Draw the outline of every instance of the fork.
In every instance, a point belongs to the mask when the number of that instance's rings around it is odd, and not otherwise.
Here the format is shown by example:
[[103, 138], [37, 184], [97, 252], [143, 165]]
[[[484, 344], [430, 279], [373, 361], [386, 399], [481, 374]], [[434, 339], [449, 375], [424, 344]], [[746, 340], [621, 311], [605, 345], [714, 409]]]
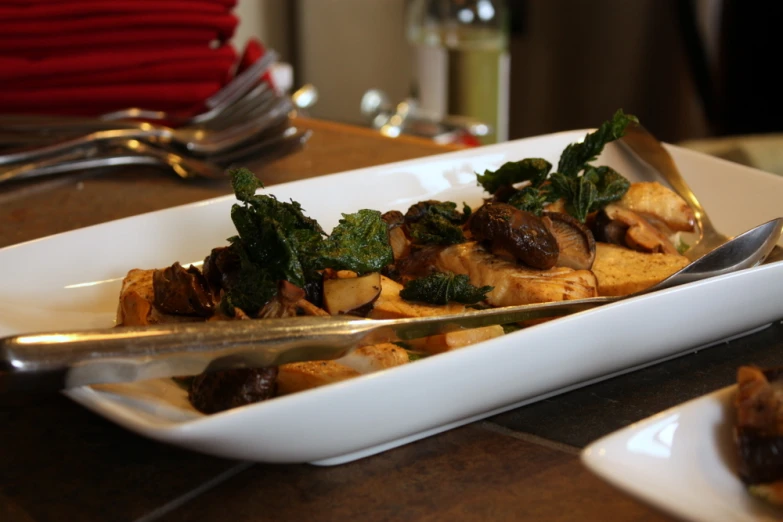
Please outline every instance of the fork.
[[[0, 155], [0, 165], [33, 161], [57, 154], [65, 153], [74, 149], [88, 149], [97, 142], [107, 142], [129, 139], [154, 139], [158, 144], [180, 146], [194, 153], [213, 154], [234, 148], [288, 114], [294, 108], [292, 103], [288, 97], [279, 97], [272, 101], [272, 106], [267, 110], [262, 110], [258, 107], [251, 107], [254, 117], [246, 122], [213, 132], [197, 127], [186, 127], [175, 129], [168, 127], [143, 123], [136, 128], [112, 129], [98, 131], [73, 139], [67, 140], [43, 147]], [[262, 100], [257, 103], [266, 104], [267, 100]]]
[[218, 179], [225, 178], [225, 169], [241, 160], [250, 160], [257, 161], [262, 153], [281, 152], [307, 143], [313, 131], [289, 127], [283, 132], [239, 148], [203, 159], [180, 155], [154, 145], [137, 140], [125, 140], [112, 142], [110, 147], [103, 151], [97, 145], [92, 148], [47, 158], [21, 166], [0, 171], [0, 182], [48, 176], [73, 171], [117, 166], [136, 165], [169, 166], [182, 179], [204, 178], [209, 179]]

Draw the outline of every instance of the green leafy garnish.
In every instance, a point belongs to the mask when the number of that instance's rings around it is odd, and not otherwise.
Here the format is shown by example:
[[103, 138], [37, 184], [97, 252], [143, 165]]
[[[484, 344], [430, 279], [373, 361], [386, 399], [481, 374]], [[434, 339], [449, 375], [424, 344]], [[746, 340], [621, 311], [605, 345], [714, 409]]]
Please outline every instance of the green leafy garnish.
[[381, 213], [373, 210], [361, 210], [353, 214], [344, 214], [338, 225], [331, 234], [320, 246], [313, 261], [313, 265], [318, 268], [332, 268], [338, 270], [351, 270], [361, 274], [376, 271], [393, 262], [393, 254], [388, 239], [387, 226], [381, 218]]
[[599, 156], [606, 144], [620, 138], [624, 135], [626, 127], [633, 122], [638, 123], [638, 119], [632, 115], [625, 115], [621, 109], [614, 114], [612, 119], [602, 124], [595, 132], [587, 134], [583, 142], [569, 144], [560, 156], [557, 172], [569, 177], [576, 177], [580, 171], [584, 169], [588, 162], [593, 161]]
[[300, 205], [295, 202], [288, 203], [278, 201], [274, 196], [254, 195], [245, 200], [245, 205], [233, 205], [231, 212], [232, 220], [239, 234], [239, 240], [252, 262], [262, 267], [274, 281], [286, 280], [300, 287], [306, 283], [305, 264], [319, 248], [323, 240], [324, 233], [316, 221], [305, 216]]
[[588, 214], [602, 208], [611, 202], [619, 200], [627, 191], [631, 183], [624, 177], [609, 167], [605, 166], [595, 167], [588, 165], [585, 170], [583, 175], [578, 177], [568, 177], [556, 171], [550, 178], [554, 193], [566, 200], [566, 210], [573, 216], [582, 222], [586, 220]]
[[519, 209], [524, 210], [540, 216], [543, 211], [544, 205], [549, 202], [549, 192], [545, 189], [535, 186], [527, 186], [513, 193], [505, 202]]
[[273, 298], [277, 291], [277, 281], [270, 271], [266, 270], [262, 266], [252, 262], [239, 238], [234, 238], [230, 247], [230, 253], [236, 260], [234, 269], [224, 280], [224, 293], [220, 303], [221, 312], [230, 317], [234, 316], [234, 311], [237, 307], [250, 315], [255, 315], [267, 302]]
[[487, 192], [494, 193], [500, 188], [528, 181], [534, 186], [540, 185], [547, 177], [551, 169], [552, 165], [544, 159], [536, 158], [528, 158], [515, 162], [508, 162], [504, 164], [496, 171], [485, 170], [484, 175], [478, 174], [477, 177], [478, 184], [482, 186]]
[[229, 171], [236, 197], [243, 203], [232, 205], [231, 217], [239, 235], [229, 238], [232, 271], [224, 278], [225, 291], [221, 303], [222, 312], [232, 316], [236, 307], [251, 315], [256, 314], [277, 292], [279, 281], [285, 280], [304, 289], [320, 278], [318, 270], [327, 268], [352, 270], [361, 273], [379, 270], [393, 261], [387, 230], [379, 211], [361, 210], [355, 214], [345, 215], [328, 238], [317, 221], [306, 216], [300, 204], [294, 201], [282, 203], [273, 196], [255, 193], [262, 185], [249, 170], [242, 168]]
[[419, 244], [444, 245], [451, 245], [465, 242], [465, 237], [461, 226], [470, 214], [470, 207], [464, 205], [465, 212], [462, 213], [456, 210], [457, 204], [452, 202], [424, 201], [412, 206], [406, 214], [405, 220], [408, 233], [413, 242]]
[[691, 246], [687, 243], [680, 237], [677, 243], [676, 248], [679, 254], [684, 255], [690, 247]]
[[248, 201], [255, 193], [259, 188], [263, 188], [262, 182], [249, 170], [245, 168], [237, 168], [229, 172], [231, 179], [232, 188], [237, 198], [241, 201]]
[[[533, 158], [507, 163], [494, 172], [486, 171], [483, 175], [477, 174], [478, 182], [489, 192], [494, 194], [496, 199], [540, 216], [545, 205], [563, 197], [566, 211], [580, 221], [585, 222], [587, 215], [622, 197], [628, 190], [630, 182], [608, 166], [594, 166], [589, 163], [598, 157], [606, 144], [623, 136], [626, 128], [630, 123], [639, 121], [635, 116], [625, 114], [619, 109], [610, 121], [603, 123], [595, 132], [587, 134], [582, 142], [568, 145], [561, 155], [557, 171], [549, 174], [550, 164], [541, 159]], [[516, 190], [513, 185], [525, 181], [531, 183]]]
[[430, 275], [409, 281], [400, 292], [400, 297], [409, 301], [417, 301], [440, 305], [444, 305], [450, 302], [456, 302], [466, 304], [473, 304], [486, 299], [486, 294], [494, 289], [490, 286], [477, 287], [471, 284], [468, 275], [458, 275], [451, 272], [437, 272]]

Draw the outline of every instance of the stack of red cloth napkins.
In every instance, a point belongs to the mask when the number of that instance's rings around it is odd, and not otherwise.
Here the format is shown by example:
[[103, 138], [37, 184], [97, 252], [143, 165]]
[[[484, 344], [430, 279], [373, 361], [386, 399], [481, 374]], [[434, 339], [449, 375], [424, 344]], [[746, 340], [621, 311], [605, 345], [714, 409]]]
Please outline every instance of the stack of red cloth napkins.
[[[203, 111], [203, 101], [217, 91], [233, 77], [237, 68], [237, 53], [229, 42], [239, 21], [232, 12], [237, 0], [0, 0], [0, 113], [37, 114], [97, 115], [130, 107], [138, 107], [187, 115]], [[241, 60], [243, 65], [263, 54], [263, 49], [254, 41]]]

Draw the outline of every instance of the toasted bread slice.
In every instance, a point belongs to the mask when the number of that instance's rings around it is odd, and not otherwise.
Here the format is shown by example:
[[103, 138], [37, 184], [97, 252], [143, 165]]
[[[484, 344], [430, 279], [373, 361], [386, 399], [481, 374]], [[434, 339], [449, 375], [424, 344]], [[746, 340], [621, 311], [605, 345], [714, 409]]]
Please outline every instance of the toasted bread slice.
[[678, 254], [646, 253], [634, 251], [624, 247], [606, 243], [596, 243], [596, 256], [592, 269], [598, 281], [598, 294], [604, 296], [624, 296], [645, 289], [659, 282], [687, 265], [690, 261], [685, 257]]

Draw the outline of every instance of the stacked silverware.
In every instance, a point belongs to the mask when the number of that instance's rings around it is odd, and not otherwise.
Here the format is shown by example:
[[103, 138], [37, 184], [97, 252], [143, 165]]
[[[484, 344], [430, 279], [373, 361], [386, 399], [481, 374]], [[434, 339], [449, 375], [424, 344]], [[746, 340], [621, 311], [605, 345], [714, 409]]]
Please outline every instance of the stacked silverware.
[[291, 116], [294, 111], [305, 109], [317, 100], [317, 94], [313, 86], [306, 86], [290, 96], [279, 93], [263, 78], [277, 59], [277, 54], [270, 49], [259, 59], [235, 77], [205, 102], [206, 111], [185, 119], [164, 112], [131, 108], [95, 117], [48, 116], [44, 115], [0, 115], [0, 182], [50, 175], [72, 171], [126, 165], [154, 165], [168, 168], [182, 178], [218, 178], [224, 176], [226, 169], [240, 162], [258, 161], [265, 156], [284, 154], [305, 143], [311, 134], [292, 125]]

